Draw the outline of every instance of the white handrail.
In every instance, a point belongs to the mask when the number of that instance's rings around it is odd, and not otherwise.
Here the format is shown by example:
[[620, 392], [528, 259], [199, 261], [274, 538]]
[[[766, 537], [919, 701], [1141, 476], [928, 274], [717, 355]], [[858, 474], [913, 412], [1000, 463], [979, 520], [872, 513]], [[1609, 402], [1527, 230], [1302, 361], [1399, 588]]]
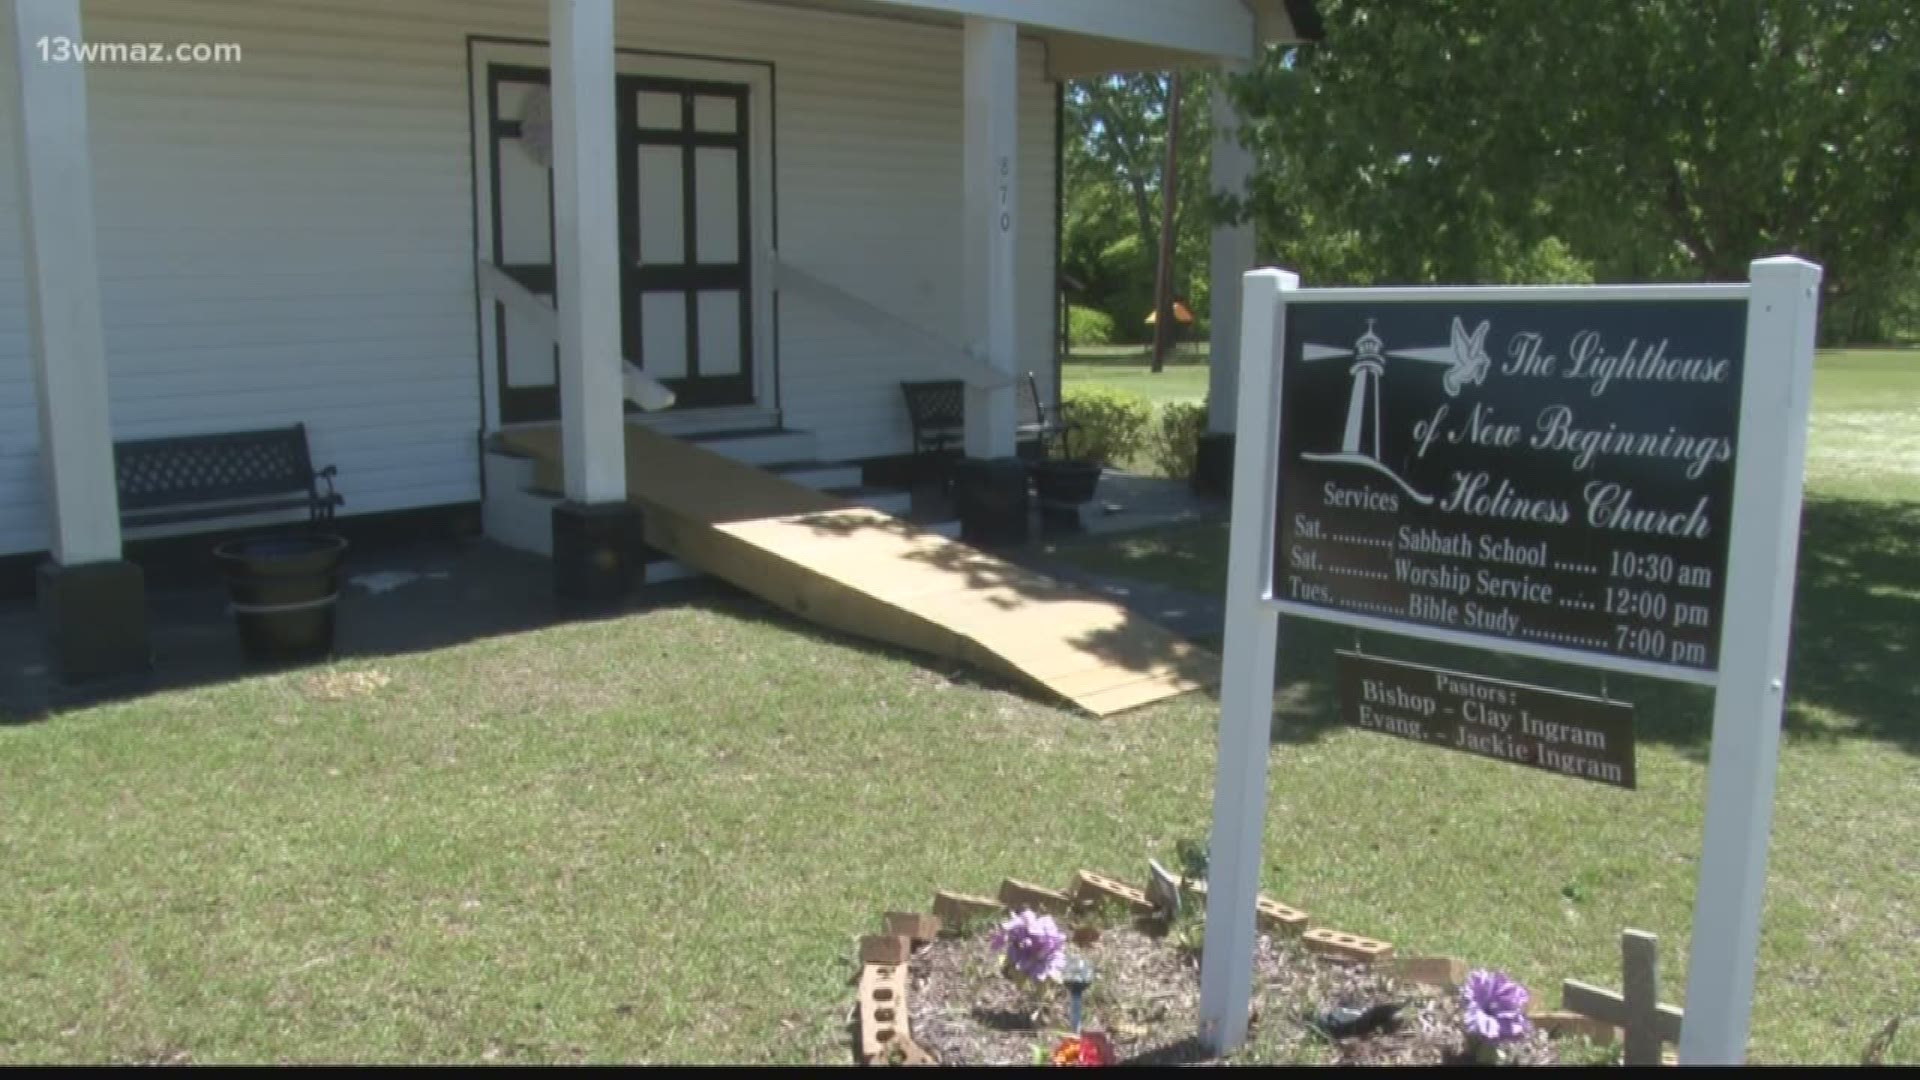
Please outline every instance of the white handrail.
[[[558, 341], [557, 313], [551, 299], [535, 293], [485, 258], [477, 260], [484, 306], [490, 309], [491, 303], [497, 301], [533, 322], [536, 329], [549, 341]], [[674, 391], [645, 373], [636, 365], [621, 358], [623, 395], [645, 411], [658, 411], [671, 407], [676, 399]]]
[[976, 389], [996, 389], [1014, 385], [1016, 377], [990, 366], [960, 347], [895, 314], [775, 256], [770, 259], [776, 288], [783, 294], [797, 296], [829, 310], [877, 336], [910, 349], [917, 360]]

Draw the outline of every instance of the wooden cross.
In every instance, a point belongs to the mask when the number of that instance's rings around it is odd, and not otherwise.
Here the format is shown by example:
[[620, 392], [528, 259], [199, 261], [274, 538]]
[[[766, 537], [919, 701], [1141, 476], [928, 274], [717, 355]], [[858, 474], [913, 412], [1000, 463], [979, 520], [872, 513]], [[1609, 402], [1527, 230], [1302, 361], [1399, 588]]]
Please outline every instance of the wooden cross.
[[1624, 993], [1620, 994], [1576, 980], [1563, 981], [1562, 1007], [1623, 1029], [1625, 1038], [1625, 1065], [1660, 1065], [1662, 1043], [1679, 1044], [1684, 1010], [1658, 1002], [1658, 972], [1657, 935], [1630, 929], [1622, 933], [1623, 985]]

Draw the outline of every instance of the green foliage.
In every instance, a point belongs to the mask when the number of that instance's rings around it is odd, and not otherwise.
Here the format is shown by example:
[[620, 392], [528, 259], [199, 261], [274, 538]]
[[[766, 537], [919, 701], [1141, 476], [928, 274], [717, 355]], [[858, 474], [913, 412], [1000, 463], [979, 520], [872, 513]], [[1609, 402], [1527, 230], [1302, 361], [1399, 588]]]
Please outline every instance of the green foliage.
[[1584, 1036], [1562, 1036], [1553, 1040], [1558, 1064], [1565, 1066], [1615, 1066], [1623, 1064], [1623, 1049], [1620, 1044], [1612, 1042], [1596, 1042]]
[[1210, 844], [1207, 840], [1188, 837], [1176, 842], [1175, 851], [1180, 873], [1185, 879], [1205, 881], [1207, 877], [1209, 862]]
[[[1161, 216], [1170, 79], [1156, 73], [1110, 76], [1069, 82], [1065, 92], [1064, 186], [1062, 270], [1072, 282], [1069, 299], [1110, 313], [1115, 323], [1114, 343], [1144, 343], [1152, 338], [1144, 319], [1152, 309]], [[1175, 157], [1176, 189], [1173, 293], [1194, 312], [1197, 329], [1207, 321], [1210, 233], [1216, 209], [1209, 198], [1211, 73], [1190, 70], [1181, 76], [1180, 137]]]
[[1131, 924], [1134, 918], [1134, 912], [1130, 906], [1115, 898], [1103, 897], [1083, 911], [1077, 925], [1086, 925], [1105, 930], [1123, 927]]
[[1912, 293], [1920, 220], [1920, 8], [1904, 0], [1647, 0], [1560, 6], [1546, 19], [1530, 4], [1455, 0], [1323, 0], [1324, 43], [1270, 55], [1232, 89], [1249, 121], [1244, 135], [1258, 157], [1248, 202], [1264, 256], [1300, 271], [1309, 284], [1486, 283], [1517, 281], [1745, 280], [1752, 258], [1801, 253], [1825, 266], [1821, 328], [1828, 341], [1885, 341], [1910, 327], [1901, 300]]
[[1068, 337], [1069, 347], [1076, 348], [1105, 346], [1112, 343], [1115, 331], [1114, 321], [1111, 316], [1099, 310], [1078, 305], [1069, 305], [1068, 310]]
[[1146, 450], [1153, 469], [1161, 475], [1177, 479], [1190, 479], [1194, 472], [1197, 453], [1197, 441], [1206, 428], [1208, 411], [1206, 403], [1173, 401], [1162, 405], [1146, 437]]
[[[1296, 269], [1310, 285], [1745, 280], [1752, 258], [1800, 253], [1825, 267], [1820, 328], [1826, 342], [1865, 343], [1920, 339], [1920, 44], [1920, 6], [1905, 0], [1653, 0], [1568, 6], [1546, 20], [1528, 4], [1459, 0], [1324, 0], [1325, 41], [1269, 54], [1251, 72], [1228, 83], [1246, 123], [1234, 134], [1257, 155], [1246, 199], [1217, 201], [1209, 187], [1214, 74], [1190, 72], [1182, 78], [1173, 289], [1196, 314], [1196, 334], [1209, 322], [1208, 247], [1214, 221], [1252, 218], [1261, 260]], [[1112, 315], [1115, 343], [1145, 343], [1153, 295], [1171, 86], [1166, 75], [1138, 74], [1074, 81], [1066, 89], [1064, 267], [1074, 300]]]
[[1067, 453], [1074, 459], [1095, 461], [1108, 468], [1134, 457], [1142, 448], [1152, 416], [1152, 407], [1146, 399], [1137, 394], [1098, 387], [1068, 388], [1063, 401], [1063, 415], [1071, 427], [1066, 442]]
[[1183, 904], [1179, 913], [1173, 920], [1167, 931], [1176, 949], [1184, 956], [1197, 964], [1203, 959], [1206, 934], [1206, 925], [1204, 916], [1205, 904]]

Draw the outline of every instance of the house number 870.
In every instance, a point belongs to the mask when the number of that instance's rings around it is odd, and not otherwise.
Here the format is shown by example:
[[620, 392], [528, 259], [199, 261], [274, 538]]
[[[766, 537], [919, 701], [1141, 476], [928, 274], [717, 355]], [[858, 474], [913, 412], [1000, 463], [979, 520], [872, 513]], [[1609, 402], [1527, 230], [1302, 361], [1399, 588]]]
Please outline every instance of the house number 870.
[[1001, 210], [999, 218], [999, 229], [1004, 233], [1010, 231], [1011, 225], [1009, 202], [1010, 157], [1001, 156], [998, 161], [999, 183], [998, 190]]

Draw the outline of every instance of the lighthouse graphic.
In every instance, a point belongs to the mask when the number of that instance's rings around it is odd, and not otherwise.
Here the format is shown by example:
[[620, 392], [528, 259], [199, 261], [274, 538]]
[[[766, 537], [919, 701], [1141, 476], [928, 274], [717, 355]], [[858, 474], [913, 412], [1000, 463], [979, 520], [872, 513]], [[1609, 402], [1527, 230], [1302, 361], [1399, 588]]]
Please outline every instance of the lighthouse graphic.
[[1327, 452], [1302, 452], [1304, 460], [1354, 465], [1386, 475], [1421, 505], [1432, 505], [1433, 496], [1420, 492], [1381, 460], [1381, 388], [1389, 357], [1447, 366], [1441, 380], [1447, 396], [1456, 397], [1466, 384], [1482, 385], [1491, 364], [1483, 346], [1490, 326], [1485, 319], [1469, 334], [1457, 316], [1452, 321], [1450, 344], [1383, 351], [1383, 340], [1375, 333], [1372, 318], [1352, 349], [1303, 342], [1302, 360], [1309, 363], [1352, 358], [1352, 378], [1340, 450]]

